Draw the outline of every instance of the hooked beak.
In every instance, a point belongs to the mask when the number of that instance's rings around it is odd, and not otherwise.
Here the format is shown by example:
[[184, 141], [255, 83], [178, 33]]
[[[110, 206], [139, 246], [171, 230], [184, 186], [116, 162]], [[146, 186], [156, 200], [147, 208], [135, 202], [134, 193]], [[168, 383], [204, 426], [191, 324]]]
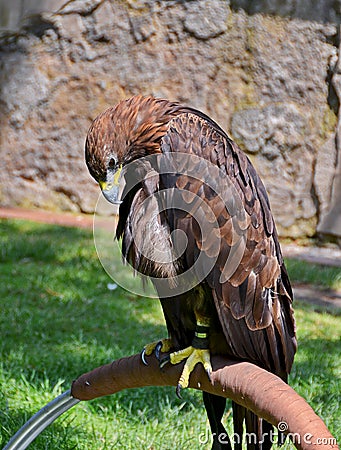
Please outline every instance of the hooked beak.
[[111, 182], [104, 181], [100, 181], [99, 184], [101, 189], [104, 196], [110, 203], [115, 204], [121, 204], [122, 202], [119, 197], [119, 193], [120, 183], [119, 185], [121, 170], [122, 170], [122, 166], [120, 166], [116, 172]]

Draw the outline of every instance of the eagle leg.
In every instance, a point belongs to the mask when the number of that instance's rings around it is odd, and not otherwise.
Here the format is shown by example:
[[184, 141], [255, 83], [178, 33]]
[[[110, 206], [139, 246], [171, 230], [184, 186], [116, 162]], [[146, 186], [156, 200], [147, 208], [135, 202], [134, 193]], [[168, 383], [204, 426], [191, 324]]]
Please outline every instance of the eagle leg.
[[195, 335], [192, 342], [192, 345], [184, 349], [172, 353], [160, 360], [160, 368], [162, 368], [169, 362], [175, 365], [186, 359], [186, 361], [177, 386], [176, 391], [177, 396], [181, 399], [181, 389], [188, 387], [190, 374], [198, 363], [202, 363], [209, 378], [212, 371], [212, 368], [210, 360], [209, 341], [208, 336], [210, 320], [207, 318], [197, 316], [197, 322], [195, 330]]
[[157, 341], [153, 342], [146, 345], [145, 346], [141, 353], [141, 358], [142, 362], [146, 365], [148, 365], [147, 360], [146, 362], [145, 356], [150, 356], [155, 350], [155, 354], [158, 360], [160, 361], [160, 351], [164, 353], [170, 351], [172, 347], [172, 344], [171, 339], [167, 338]]

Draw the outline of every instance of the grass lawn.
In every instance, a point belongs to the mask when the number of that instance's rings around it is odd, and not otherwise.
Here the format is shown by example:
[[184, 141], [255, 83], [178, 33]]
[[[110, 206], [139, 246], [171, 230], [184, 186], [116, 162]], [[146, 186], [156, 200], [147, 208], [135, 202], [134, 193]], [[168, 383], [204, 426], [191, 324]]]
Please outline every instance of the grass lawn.
[[[69, 388], [72, 380], [81, 374], [110, 361], [140, 351], [144, 344], [167, 335], [158, 300], [138, 297], [118, 287], [115, 291], [108, 290], [108, 283], [112, 282], [99, 263], [90, 231], [19, 221], [0, 221], [1, 286], [0, 313], [0, 449], [34, 413], [59, 394]], [[79, 404], [46, 429], [31, 445], [29, 449], [165, 449], [207, 449], [211, 446], [199, 444], [199, 435], [206, 432], [208, 425], [200, 393], [189, 390], [184, 391], [182, 401], [175, 397], [175, 388], [145, 388], [120, 392], [113, 396]], [[318, 311], [303, 303], [297, 303], [296, 308], [299, 349], [289, 382], [310, 404], [324, 420], [335, 437], [341, 438], [340, 405], [340, 345], [341, 323], [339, 315]], [[312, 266], [302, 263], [289, 262], [289, 270], [293, 279], [321, 284], [325, 287], [341, 287], [340, 269]], [[230, 404], [226, 411], [227, 428], [233, 430]], [[283, 449], [292, 448], [289, 443]]]

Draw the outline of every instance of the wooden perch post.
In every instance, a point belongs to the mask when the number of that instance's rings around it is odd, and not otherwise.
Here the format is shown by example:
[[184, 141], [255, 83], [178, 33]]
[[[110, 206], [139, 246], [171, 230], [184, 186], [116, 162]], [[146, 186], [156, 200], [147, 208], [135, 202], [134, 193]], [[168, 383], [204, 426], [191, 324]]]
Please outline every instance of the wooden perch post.
[[[211, 360], [213, 369], [211, 384], [201, 365], [197, 365], [190, 378], [190, 387], [232, 399], [237, 403], [248, 408], [261, 417], [288, 434], [296, 448], [306, 450], [339, 449], [338, 445], [324, 423], [302, 397], [297, 394], [292, 388], [276, 376], [250, 363], [232, 361], [222, 357], [213, 356]], [[173, 365], [169, 364], [161, 371], [154, 355], [147, 357], [148, 367], [143, 364], [139, 354], [123, 358], [98, 368], [81, 376], [73, 382], [71, 392], [72, 396], [80, 400], [88, 400], [115, 393], [124, 389], [146, 386], [176, 386], [184, 364]]]

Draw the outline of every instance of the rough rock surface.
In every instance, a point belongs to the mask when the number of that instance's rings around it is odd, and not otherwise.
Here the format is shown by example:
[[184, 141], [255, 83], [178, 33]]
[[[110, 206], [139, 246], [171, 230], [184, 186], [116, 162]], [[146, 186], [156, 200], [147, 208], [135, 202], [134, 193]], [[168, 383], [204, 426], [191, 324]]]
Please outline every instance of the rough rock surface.
[[[336, 144], [339, 127], [338, 54], [339, 36], [337, 2], [314, 0], [315, 8], [304, 7], [304, 0], [282, 2], [207, 0], [178, 1], [132, 0], [113, 0], [79, 1], [42, 0], [30, 1], [22, 21], [8, 13], [8, 24], [1, 22], [0, 47], [0, 114], [1, 126], [0, 149], [0, 205], [5, 205], [88, 212], [94, 211], [99, 190], [89, 176], [83, 160], [84, 139], [90, 122], [100, 111], [122, 99], [137, 93], [156, 95], [180, 101], [205, 111], [220, 123], [250, 156], [266, 185], [280, 234], [293, 237], [314, 235], [319, 223], [319, 232], [341, 234], [340, 228], [334, 219], [339, 197], [340, 150]], [[1, 12], [9, 2], [2, 0], [0, 4]]]

